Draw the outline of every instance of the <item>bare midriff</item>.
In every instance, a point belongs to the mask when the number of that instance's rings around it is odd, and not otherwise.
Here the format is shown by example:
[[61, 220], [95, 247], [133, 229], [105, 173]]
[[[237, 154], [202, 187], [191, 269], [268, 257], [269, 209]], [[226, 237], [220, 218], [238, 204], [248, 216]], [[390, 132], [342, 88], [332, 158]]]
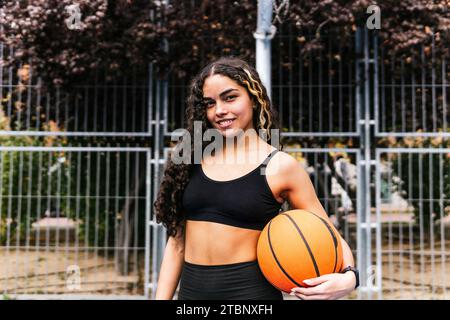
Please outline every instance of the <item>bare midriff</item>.
[[219, 265], [253, 261], [257, 259], [256, 252], [258, 239], [261, 231], [252, 229], [240, 228], [218, 223], [203, 221], [198, 221], [186, 220], [185, 250], [185, 261], [195, 264], [206, 265]]

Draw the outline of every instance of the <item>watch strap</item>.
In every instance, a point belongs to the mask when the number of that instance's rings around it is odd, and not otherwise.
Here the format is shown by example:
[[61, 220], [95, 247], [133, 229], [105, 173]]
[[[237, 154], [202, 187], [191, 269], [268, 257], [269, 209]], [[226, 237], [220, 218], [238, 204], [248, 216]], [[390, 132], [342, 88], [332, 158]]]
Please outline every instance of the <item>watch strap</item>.
[[351, 266], [347, 266], [346, 268], [342, 269], [341, 273], [345, 273], [349, 271], [352, 271], [355, 275], [356, 280], [355, 289], [359, 287], [359, 273], [358, 269], [355, 268]]

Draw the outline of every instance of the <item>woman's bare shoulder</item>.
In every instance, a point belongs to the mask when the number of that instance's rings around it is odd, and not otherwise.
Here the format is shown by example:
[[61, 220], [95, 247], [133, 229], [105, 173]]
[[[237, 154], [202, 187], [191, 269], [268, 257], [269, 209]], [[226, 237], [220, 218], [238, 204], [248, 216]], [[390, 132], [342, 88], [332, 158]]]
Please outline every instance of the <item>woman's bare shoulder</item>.
[[278, 150], [278, 151], [274, 157], [275, 158], [276, 156], [278, 160], [283, 167], [288, 169], [293, 166], [298, 165], [298, 161], [290, 154], [284, 151], [280, 150]]
[[269, 163], [268, 170], [268, 175], [276, 175], [282, 177], [285, 175], [289, 175], [292, 170], [295, 170], [298, 165], [298, 161], [291, 155], [281, 150], [278, 150]]

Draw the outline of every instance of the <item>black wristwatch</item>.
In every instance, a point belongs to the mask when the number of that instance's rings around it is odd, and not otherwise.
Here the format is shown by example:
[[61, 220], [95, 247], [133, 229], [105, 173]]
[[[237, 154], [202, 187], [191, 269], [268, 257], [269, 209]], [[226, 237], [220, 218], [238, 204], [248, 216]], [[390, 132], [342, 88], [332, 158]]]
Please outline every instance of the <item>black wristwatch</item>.
[[348, 266], [342, 270], [341, 273], [346, 273], [347, 271], [351, 271], [355, 274], [356, 280], [356, 284], [354, 289], [358, 288], [359, 286], [359, 273], [358, 269], [355, 268], [351, 266]]

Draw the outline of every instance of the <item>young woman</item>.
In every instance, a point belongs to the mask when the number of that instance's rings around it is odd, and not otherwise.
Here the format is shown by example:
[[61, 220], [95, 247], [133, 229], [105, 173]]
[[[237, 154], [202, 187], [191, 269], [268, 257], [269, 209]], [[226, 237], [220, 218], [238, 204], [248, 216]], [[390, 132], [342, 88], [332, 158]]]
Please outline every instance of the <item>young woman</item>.
[[[222, 147], [209, 156], [206, 146], [209, 142], [202, 142], [202, 159], [195, 164], [194, 147], [190, 156], [190, 163], [176, 163], [169, 159], [159, 191], [158, 197], [154, 204], [158, 222], [162, 222], [169, 235], [159, 275], [156, 299], [172, 299], [180, 280], [179, 299], [283, 299], [282, 294], [265, 279], [257, 263], [256, 250], [258, 238], [262, 229], [279, 212], [284, 201], [288, 201], [292, 209], [302, 209], [314, 212], [328, 219], [327, 214], [318, 199], [308, 175], [299, 163], [290, 155], [274, 148], [270, 130], [279, 128], [278, 117], [256, 70], [243, 60], [231, 57], [224, 57], [207, 65], [191, 82], [186, 112], [187, 130], [194, 141], [194, 121], [201, 121], [202, 130], [212, 129], [220, 132], [223, 142]], [[342, 273], [329, 274], [309, 280], [309, 288], [295, 288], [291, 294], [301, 299], [335, 299], [348, 295], [356, 286], [356, 273], [349, 271]], [[354, 262], [350, 248], [341, 237], [344, 253], [343, 266], [353, 266]], [[262, 139], [258, 133], [259, 129], [266, 129], [268, 140]], [[260, 159], [241, 163], [229, 159]]]

